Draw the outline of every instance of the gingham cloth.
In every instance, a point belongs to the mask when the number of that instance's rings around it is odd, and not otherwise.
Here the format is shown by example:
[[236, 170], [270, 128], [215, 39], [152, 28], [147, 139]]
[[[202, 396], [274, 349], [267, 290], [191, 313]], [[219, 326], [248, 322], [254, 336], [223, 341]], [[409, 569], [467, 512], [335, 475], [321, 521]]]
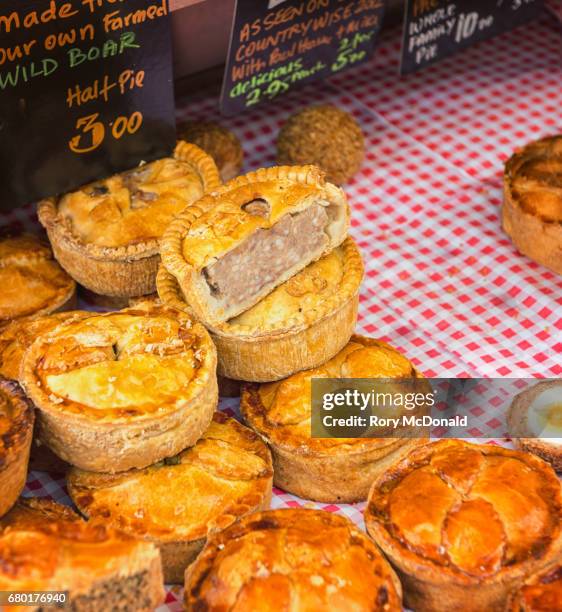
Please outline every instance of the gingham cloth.
[[[499, 226], [503, 164], [514, 149], [534, 139], [561, 131], [562, 87], [560, 22], [554, 13], [546, 13], [540, 20], [488, 41], [404, 79], [398, 76], [400, 30], [386, 33], [371, 62], [323, 83], [315, 84], [246, 114], [228, 119], [220, 118], [216, 92], [202, 92], [178, 103], [178, 119], [217, 120], [234, 131], [242, 141], [246, 156], [246, 171], [274, 164], [276, 134], [289, 114], [311, 103], [332, 103], [352, 113], [359, 122], [366, 136], [367, 156], [361, 171], [345, 188], [352, 208], [352, 234], [362, 249], [367, 271], [361, 293], [359, 332], [384, 339], [403, 351], [427, 376], [456, 377], [553, 377], [562, 375], [562, 278], [517, 253]], [[362, 526], [363, 504], [317, 505], [276, 489], [272, 504], [274, 508], [306, 505], [340, 513]], [[62, 476], [31, 472], [25, 495], [47, 495], [69, 504]], [[3, 224], [18, 229], [38, 229], [33, 209], [29, 207], [3, 217]], [[166, 604], [158, 610], [181, 610], [181, 587], [168, 588]], [[221, 400], [221, 408], [237, 413], [237, 400]], [[473, 415], [488, 427], [494, 423], [492, 414]], [[499, 422], [496, 443], [507, 444]]]

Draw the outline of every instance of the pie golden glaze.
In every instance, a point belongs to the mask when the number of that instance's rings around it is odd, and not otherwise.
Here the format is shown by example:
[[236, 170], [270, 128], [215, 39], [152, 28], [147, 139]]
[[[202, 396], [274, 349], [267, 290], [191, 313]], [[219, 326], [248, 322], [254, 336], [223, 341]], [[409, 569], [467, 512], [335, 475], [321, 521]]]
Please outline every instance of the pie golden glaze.
[[[288, 280], [311, 262], [325, 255], [344, 241], [349, 225], [349, 209], [344, 192], [340, 188], [325, 182], [323, 173], [315, 166], [283, 166], [259, 170], [234, 179], [198, 201], [196, 205], [184, 210], [169, 226], [163, 238], [161, 251], [163, 265], [177, 280], [185, 300], [195, 314], [206, 326], [215, 327], [251, 308], [282, 283]], [[311, 209], [319, 204], [330, 218], [324, 232], [326, 242], [313, 258], [299, 262], [283, 272], [241, 303], [229, 306], [213, 295], [204, 277], [205, 270], [241, 246], [256, 232], [271, 230], [284, 220]], [[264, 253], [264, 258], [271, 258], [271, 254]], [[259, 208], [249, 208], [257, 203]], [[269, 242], [274, 242], [272, 234]]]
[[17, 383], [0, 377], [0, 516], [6, 513], [16, 501], [26, 482], [28, 462], [33, 429], [34, 417], [33, 407]]
[[89, 518], [98, 518], [108, 525], [135, 536], [153, 541], [161, 550], [165, 583], [183, 583], [185, 569], [202, 549], [208, 534], [226, 527], [242, 516], [270, 507], [273, 471], [269, 450], [256, 434], [222, 413], [216, 412], [209, 428], [195, 446], [185, 450], [175, 457], [143, 469], [114, 475], [101, 474], [72, 469], [67, 480], [70, 494], [80, 511]]
[[515, 153], [506, 164], [504, 179], [504, 201], [502, 211], [503, 227], [519, 251], [537, 262], [562, 275], [562, 134], [531, 143]]
[[506, 612], [562, 612], [562, 561], [559, 560], [539, 573], [531, 576], [525, 581], [522, 587], [511, 595], [506, 608]]
[[247, 516], [211, 538], [196, 561], [186, 572], [185, 606], [188, 612], [228, 610], [232, 612], [260, 611], [313, 612], [323, 610], [368, 612], [372, 611], [401, 612], [401, 586], [395, 574], [370, 539], [346, 518], [324, 511], [298, 508], [269, 511]]
[[2, 289], [0, 296], [0, 322], [27, 316], [35, 316], [52, 313], [70, 306], [75, 298], [76, 288], [75, 283], [56, 262], [49, 247], [30, 234], [0, 239], [0, 285]]
[[[271, 293], [253, 308], [234, 318], [209, 330], [218, 351], [218, 374], [224, 377], [251, 382], [267, 382], [282, 379], [296, 372], [318, 366], [337, 354], [349, 340], [357, 321], [358, 293], [363, 274], [363, 265], [359, 251], [352, 239], [348, 237], [342, 245], [323, 258], [313, 263]], [[162, 265], [157, 278], [158, 292], [163, 302], [180, 310], [190, 311], [175, 279]]]
[[551, 467], [534, 455], [490, 445], [477, 445], [457, 440], [442, 440], [414, 450], [404, 459], [396, 463], [374, 482], [365, 513], [366, 529], [397, 570], [405, 592], [405, 604], [417, 612], [451, 610], [476, 611], [503, 610], [509, 592], [519, 587], [527, 577], [561, 555], [562, 547], [562, 499], [560, 483]]
[[249, 384], [244, 386], [241, 399], [241, 410], [246, 423], [266, 441], [272, 450], [274, 462], [274, 485], [301, 497], [327, 503], [354, 502], [366, 499], [372, 482], [393, 462], [427, 440], [404, 438], [311, 438], [311, 378], [422, 378], [409, 360], [385, 342], [354, 335], [351, 340], [337, 355], [321, 366], [295, 374], [281, 381], [259, 385]]
[[[509, 433], [512, 437], [517, 447], [535, 454], [551, 464], [557, 472], [562, 472], [562, 380], [553, 380], [538, 383], [518, 394], [514, 399], [509, 409], [507, 418]], [[552, 420], [561, 434], [561, 438], [549, 437], [539, 437], [538, 433], [534, 432], [530, 420], [530, 414], [534, 406], [544, 393], [554, 393], [556, 403], [553, 407]]]
[[39, 220], [46, 229], [56, 257], [64, 269], [82, 285], [98, 294], [119, 297], [131, 297], [150, 293], [155, 290], [155, 278], [160, 260], [159, 241], [166, 227], [175, 215], [198, 199], [206, 192], [217, 188], [220, 183], [217, 169], [211, 158], [196, 146], [181, 142], [175, 148], [174, 157], [158, 160], [132, 170], [86, 186], [74, 193], [41, 201], [38, 206]]
[[[140, 612], [150, 612], [164, 600], [160, 555], [157, 548], [151, 543], [136, 539], [112, 529], [99, 522], [85, 522], [69, 508], [43, 498], [21, 498], [11, 511], [0, 521], [0, 591], [68, 591], [68, 601], [64, 609], [91, 612], [102, 610], [134, 610]], [[57, 608], [44, 606], [29, 607], [9, 606], [10, 610], [22, 612], [30, 610], [49, 610]]]
[[39, 410], [40, 433], [43, 441], [62, 459], [82, 469], [112, 473], [136, 467], [141, 468], [178, 453], [198, 440], [209, 425], [218, 400], [216, 376], [216, 350], [205, 329], [186, 315], [168, 307], [146, 304], [116, 312], [71, 319], [51, 332], [38, 338], [26, 353], [22, 367], [22, 381], [27, 393]]

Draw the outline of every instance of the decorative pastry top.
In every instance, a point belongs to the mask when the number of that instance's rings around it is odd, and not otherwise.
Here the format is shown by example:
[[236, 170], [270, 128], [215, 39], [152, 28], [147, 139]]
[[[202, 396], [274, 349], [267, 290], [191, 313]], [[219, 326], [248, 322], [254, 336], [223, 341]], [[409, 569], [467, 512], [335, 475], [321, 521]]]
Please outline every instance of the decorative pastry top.
[[421, 377], [409, 360], [391, 346], [381, 341], [355, 335], [347, 345], [335, 356], [323, 365], [313, 369], [297, 373], [283, 380], [259, 385], [246, 385], [243, 392], [241, 407], [245, 420], [257, 431], [273, 443], [288, 448], [295, 453], [318, 452], [356, 452], [377, 444], [381, 445], [395, 443], [395, 438], [312, 438], [310, 434], [311, 428], [311, 378], [394, 378], [413, 379]]
[[560, 483], [550, 466], [533, 455], [489, 445], [476, 445], [456, 440], [443, 440], [415, 450], [391, 468], [375, 482], [371, 491], [365, 518], [369, 532], [386, 553], [399, 554], [403, 562], [411, 562], [415, 567], [434, 566], [462, 581], [495, 577], [519, 564], [542, 559], [547, 560], [561, 548], [562, 502]]
[[0, 296], [0, 320], [8, 320], [30, 315], [48, 314], [63, 306], [72, 296], [75, 290], [75, 283], [64, 271], [53, 258], [50, 248], [33, 236], [24, 235], [0, 240], [0, 285], [2, 289]]
[[515, 593], [511, 597], [507, 610], [510, 612], [555, 612], [561, 610], [562, 596], [562, 563], [558, 562], [537, 574], [533, 575], [525, 581], [524, 585]]
[[157, 415], [176, 410], [189, 403], [205, 385], [212, 373], [215, 350], [207, 333], [201, 325], [193, 323], [191, 318], [170, 308], [147, 304], [120, 311], [71, 319], [51, 332], [40, 337], [27, 352], [22, 369], [22, 381], [30, 397], [41, 409], [68, 412], [99, 420], [131, 419]]
[[[65, 195], [56, 202], [56, 212], [47, 213], [48, 205], [41, 203], [39, 213], [42, 220], [45, 214], [56, 214], [60, 222], [64, 224], [73, 237], [82, 243], [100, 247], [117, 248], [157, 242], [172, 219], [187, 206], [199, 199], [206, 191], [217, 188], [220, 183], [217, 170], [211, 158], [196, 146], [181, 142], [177, 146], [173, 158], [165, 158], [142, 165], [137, 168], [85, 186], [78, 191]], [[47, 204], [54, 205], [54, 200], [47, 200]]]
[[115, 531], [96, 521], [85, 522], [69, 508], [48, 500], [39, 498], [20, 498], [12, 510], [0, 520], [0, 590], [61, 590], [90, 588], [95, 580], [114, 572], [120, 572], [135, 565], [135, 556], [156, 556], [157, 552], [152, 544], [134, 539], [122, 533]]
[[[358, 292], [363, 274], [363, 266], [359, 251], [351, 238], [347, 238], [342, 245], [309, 266], [275, 289], [257, 304], [248, 310], [224, 323], [210, 327], [214, 333], [241, 336], [279, 332], [290, 329], [303, 328], [320, 319], [325, 314], [332, 312], [345, 303]], [[161, 266], [157, 280], [158, 291], [163, 301], [179, 309], [186, 310], [187, 306], [175, 279]]]
[[285, 610], [293, 612], [300, 610], [363, 610], [393, 612], [401, 610], [401, 588], [397, 578], [372, 541], [346, 518], [325, 511], [298, 509], [284, 509], [249, 515], [211, 538], [196, 561], [186, 572], [185, 602], [188, 610]]
[[506, 178], [509, 182], [512, 197], [525, 211], [549, 223], [562, 223], [562, 135], [545, 138], [529, 144], [510, 158], [506, 166]]
[[343, 191], [325, 181], [322, 173], [314, 166], [263, 169], [233, 180], [200, 200], [196, 205], [185, 210], [170, 226], [163, 237], [162, 258], [166, 269], [176, 277], [189, 305], [201, 320], [214, 324], [223, 322], [251, 308], [280, 284], [286, 281], [313, 261], [328, 253], [345, 239], [348, 226], [348, 205]]
[[113, 475], [100, 474], [73, 469], [68, 478], [70, 494], [81, 511], [90, 518], [100, 517], [106, 524], [141, 537], [149, 537], [164, 541], [201, 539], [213, 530], [224, 528], [240, 516], [266, 503], [269, 498], [273, 473], [269, 450], [256, 434], [222, 413], [216, 412], [209, 428], [196, 444], [177, 455], [146, 468]]
[[13, 458], [25, 443], [30, 435], [34, 420], [34, 413], [33, 406], [16, 382], [6, 380], [0, 377], [0, 471], [11, 462]]

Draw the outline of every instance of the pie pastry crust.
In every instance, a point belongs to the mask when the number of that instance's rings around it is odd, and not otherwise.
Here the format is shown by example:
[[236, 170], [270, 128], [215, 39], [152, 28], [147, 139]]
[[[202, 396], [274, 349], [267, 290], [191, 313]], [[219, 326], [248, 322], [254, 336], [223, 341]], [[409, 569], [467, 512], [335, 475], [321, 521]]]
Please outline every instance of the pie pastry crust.
[[560, 483], [551, 467], [534, 455], [490, 445], [478, 445], [456, 440], [442, 440], [414, 450], [404, 459], [396, 463], [374, 482], [365, 513], [367, 531], [398, 571], [404, 591], [406, 605], [416, 611], [477, 611], [502, 609], [510, 592], [519, 587], [530, 574], [543, 568], [562, 553], [562, 499]]
[[185, 605], [189, 612], [204, 610], [227, 610], [241, 612], [249, 610], [299, 612], [309, 610], [366, 610], [384, 612], [401, 612], [401, 586], [394, 572], [370, 539], [346, 518], [329, 512], [300, 508], [268, 511], [247, 516], [211, 538], [196, 561], [186, 572]]
[[558, 407], [559, 419], [562, 419], [562, 380], [553, 380], [538, 383], [518, 394], [514, 399], [510, 407], [507, 419], [509, 432], [518, 448], [535, 454], [551, 464], [557, 472], [562, 472], [562, 440], [545, 437], [536, 437], [531, 430], [528, 420], [529, 411], [537, 397], [545, 391], [552, 389], [558, 389], [560, 398]]
[[[310, 263], [327, 254], [342, 243], [347, 234], [349, 223], [349, 209], [344, 192], [340, 188], [325, 182], [323, 173], [314, 166], [282, 166], [258, 170], [236, 178], [202, 198], [193, 206], [186, 209], [171, 223], [163, 237], [161, 253], [163, 265], [177, 280], [185, 300], [199, 320], [209, 327], [215, 327], [251, 308], [282, 283], [287, 281]], [[282, 236], [271, 232], [287, 220], [312, 211], [315, 205], [327, 219], [323, 234], [323, 243], [314, 247], [314, 257], [310, 258], [310, 253], [303, 254], [297, 263], [292, 263], [290, 268], [277, 272], [270, 281], [234, 305], [214, 294], [207, 278], [209, 267], [226, 256], [232, 254], [249, 239], [261, 232], [266, 242], [263, 248], [269, 249], [263, 256], [271, 266], [276, 258], [269, 251]], [[242, 258], [234, 263], [229, 277], [237, 276], [236, 270], [245, 264]], [[252, 282], [258, 273], [251, 276]]]
[[560, 612], [562, 609], [562, 563], [560, 560], [542, 571], [527, 578], [521, 588], [514, 592], [510, 597], [506, 608], [506, 612]]
[[0, 516], [4, 515], [14, 504], [25, 485], [34, 420], [34, 413], [32, 403], [26, 398], [18, 383], [0, 377]]
[[209, 425], [218, 400], [216, 376], [216, 350], [206, 330], [186, 315], [165, 306], [147, 303], [116, 312], [71, 319], [48, 334], [39, 337], [26, 353], [22, 369], [22, 382], [28, 395], [38, 408], [41, 440], [68, 463], [86, 470], [112, 473], [146, 466], [176, 454], [197, 441]]
[[346, 346], [328, 362], [316, 368], [295, 374], [281, 381], [261, 385], [249, 384], [244, 386], [241, 399], [241, 409], [245, 422], [261, 436], [271, 448], [274, 462], [274, 485], [300, 497], [326, 503], [357, 502], [367, 498], [372, 482], [394, 462], [421, 444], [427, 443], [427, 439], [395, 438], [311, 438], [311, 379], [320, 377], [337, 378], [362, 378], [393, 377], [418, 379], [423, 378], [408, 360], [388, 344], [371, 338], [354, 335]]
[[[177, 200], [183, 197], [170, 179], [168, 191], [151, 201], [146, 194], [154, 195], [161, 188], [156, 185], [158, 178], [151, 175], [129, 186], [126, 179], [133, 171], [142, 173], [144, 167], [156, 173], [161, 170], [155, 164], [173, 160], [158, 160], [140, 168], [85, 187], [79, 192], [58, 198], [45, 199], [38, 204], [38, 219], [46, 229], [56, 258], [64, 269], [83, 286], [98, 294], [117, 297], [129, 297], [147, 294], [155, 291], [155, 279], [160, 261], [159, 243], [164, 226], [186, 206], [194, 202]], [[197, 200], [203, 193], [216, 189], [220, 184], [218, 171], [212, 159], [195, 145], [179, 142], [174, 153], [174, 160], [185, 163], [186, 175], [194, 180], [192, 197]], [[96, 223], [105, 223], [113, 216], [119, 220], [125, 213], [129, 214], [128, 226], [132, 235], [130, 243], [109, 245], [98, 244], [80, 235], [76, 226], [71, 220], [71, 213], [61, 215], [60, 206], [70, 196], [84, 198], [70, 209], [80, 224], [78, 215], [82, 215], [88, 201], [95, 197], [101, 201], [88, 214], [81, 225], [88, 226], [91, 234], [103, 237], [109, 230], [102, 224], [95, 233]], [[142, 193], [144, 199], [139, 200], [141, 208], [155, 208], [154, 201], [163, 207], [166, 217], [154, 214], [159, 222], [153, 221], [154, 227], [150, 227], [150, 216], [143, 217], [143, 226], [138, 227], [137, 217], [131, 211], [136, 201], [134, 193]], [[143, 180], [147, 181], [146, 191], [140, 189], [133, 193], [133, 189], [145, 186]], [[95, 189], [107, 191], [99, 196]]]
[[70, 471], [67, 480], [70, 495], [81, 512], [89, 518], [98, 518], [108, 525], [135, 536], [152, 541], [159, 547], [162, 555], [165, 583], [183, 583], [185, 570], [201, 550], [209, 534], [225, 528], [242, 516], [270, 507], [273, 471], [269, 450], [256, 434], [223, 413], [216, 412], [209, 428], [196, 445], [183, 451], [173, 458], [145, 468], [115, 475], [100, 474], [74, 469]]
[[27, 316], [39, 316], [72, 307], [76, 296], [76, 284], [55, 261], [49, 247], [34, 236], [30, 235], [22, 235], [15, 237], [8, 237], [0, 240], [0, 283], [3, 289], [0, 295], [0, 322]]
[[562, 134], [532, 142], [514, 154], [507, 162], [504, 175], [504, 200], [502, 210], [503, 227], [519, 251], [530, 258], [562, 275]]
[[[13, 592], [22, 591], [67, 591], [68, 600], [63, 608], [88, 612], [103, 610], [135, 610], [139, 612], [150, 612], [164, 601], [164, 594], [160, 556], [157, 548], [151, 543], [139, 540], [109, 528], [99, 521], [85, 522], [71, 509], [44, 498], [21, 498], [11, 511], [0, 521], [0, 590]], [[26, 610], [55, 610], [57, 606], [15, 607], [9, 609], [22, 612]]]
[[[341, 350], [349, 340], [357, 321], [358, 293], [363, 274], [363, 265], [359, 251], [352, 239], [348, 237], [342, 245], [320, 260], [313, 263], [275, 290], [258, 304], [238, 317], [209, 329], [218, 353], [218, 374], [228, 378], [250, 382], [267, 382], [281, 379], [302, 370], [315, 367], [325, 362]], [[162, 265], [157, 278], [158, 293], [163, 302], [180, 310], [190, 312], [175, 278]]]

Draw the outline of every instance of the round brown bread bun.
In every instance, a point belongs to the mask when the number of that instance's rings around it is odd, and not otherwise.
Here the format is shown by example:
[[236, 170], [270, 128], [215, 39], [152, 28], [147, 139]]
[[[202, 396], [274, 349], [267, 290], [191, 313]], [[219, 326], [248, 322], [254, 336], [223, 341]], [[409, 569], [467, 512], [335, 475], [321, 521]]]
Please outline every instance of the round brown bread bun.
[[368, 537], [346, 518], [324, 511], [301, 509], [282, 509], [254, 514], [246, 517], [211, 538], [196, 561], [186, 572], [185, 605], [189, 612], [204, 610], [229, 610], [233, 612], [256, 610], [263, 612], [308, 612], [324, 610], [347, 611], [401, 612], [401, 586], [393, 571]]
[[311, 437], [311, 382], [313, 378], [388, 378], [411, 379], [413, 385], [426, 383], [407, 358], [386, 343], [370, 338], [354, 335], [346, 346], [330, 360], [316, 368], [297, 373], [281, 381], [258, 385], [244, 385], [241, 400], [241, 410], [246, 423], [270, 445], [274, 460], [274, 485], [300, 497], [327, 503], [356, 502], [366, 499], [372, 482], [394, 462], [419, 445], [427, 442], [427, 438], [414, 439], [395, 437], [323, 438]]
[[[538, 383], [520, 393], [514, 398], [508, 413], [508, 424], [509, 434], [513, 438], [515, 445], [522, 449], [533, 453], [550, 463], [557, 472], [562, 471], [562, 380], [553, 380]], [[555, 437], [558, 433], [561, 437]]]
[[537, 574], [531, 575], [520, 588], [511, 594], [506, 607], [506, 612], [562, 612], [562, 561], [560, 560]]
[[531, 143], [515, 153], [507, 162], [504, 175], [504, 200], [502, 210], [503, 227], [519, 251], [530, 258], [562, 275], [562, 134]]
[[234, 133], [219, 124], [212, 122], [197, 121], [195, 122], [185, 122], [178, 125], [177, 130], [178, 139], [183, 140], [196, 145], [208, 154], [214, 161], [218, 169], [222, 182], [227, 182], [240, 174], [243, 166], [244, 155], [241, 143]]
[[133, 470], [115, 475], [101, 474], [74, 469], [69, 472], [67, 480], [70, 495], [81, 512], [89, 518], [98, 518], [108, 525], [134, 536], [152, 541], [159, 547], [162, 555], [165, 583], [182, 583], [186, 567], [193, 561], [202, 548], [209, 534], [226, 527], [242, 516], [269, 507], [271, 496], [273, 472], [269, 450], [255, 433], [222, 413], [216, 412], [210, 426], [197, 443], [174, 457], [140, 470]]
[[314, 164], [326, 172], [327, 180], [336, 184], [346, 183], [360, 168], [365, 154], [364, 138], [360, 126], [352, 115], [332, 105], [309, 106], [291, 116], [283, 126], [277, 139], [277, 163], [281, 165], [299, 165]]
[[458, 440], [450, 439], [424, 445], [393, 465], [373, 483], [365, 513], [365, 519], [368, 532], [396, 569], [404, 590], [405, 605], [417, 612], [442, 612], [456, 610], [479, 612], [503, 609], [509, 593], [519, 587], [529, 575], [545, 567], [562, 554], [562, 496], [560, 482], [548, 464], [532, 454], [491, 445], [478, 445]]

